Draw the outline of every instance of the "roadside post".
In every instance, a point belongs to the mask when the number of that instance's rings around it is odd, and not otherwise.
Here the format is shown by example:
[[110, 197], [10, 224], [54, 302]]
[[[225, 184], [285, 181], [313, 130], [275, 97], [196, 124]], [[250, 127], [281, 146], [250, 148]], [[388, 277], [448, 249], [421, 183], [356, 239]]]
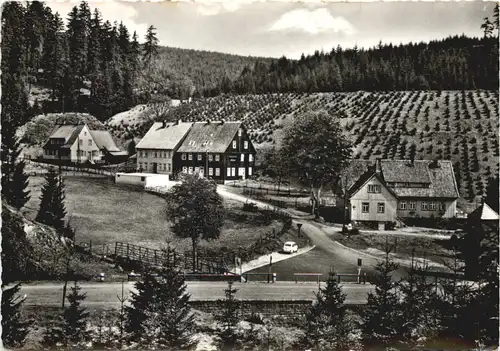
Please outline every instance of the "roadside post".
[[301, 223], [297, 223], [298, 232], [298, 236], [300, 239], [301, 235], [301, 228], [303, 224]]
[[270, 283], [271, 278], [272, 264], [272, 255], [270, 255], [270, 260], [269, 269], [267, 282]]
[[360, 284], [361, 270], [362, 263], [362, 259], [360, 258], [358, 258], [358, 263], [357, 261], [358, 267], [358, 275], [357, 279], [359, 285]]

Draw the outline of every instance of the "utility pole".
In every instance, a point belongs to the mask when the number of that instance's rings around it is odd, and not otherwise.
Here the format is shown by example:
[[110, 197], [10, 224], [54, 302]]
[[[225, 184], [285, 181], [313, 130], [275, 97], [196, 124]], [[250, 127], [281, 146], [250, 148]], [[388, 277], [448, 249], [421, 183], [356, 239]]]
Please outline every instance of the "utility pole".
[[343, 191], [343, 198], [344, 214], [343, 225], [342, 229], [342, 233], [345, 233], [346, 231], [347, 211], [347, 173], [345, 173], [343, 179], [341, 179], [342, 183]]

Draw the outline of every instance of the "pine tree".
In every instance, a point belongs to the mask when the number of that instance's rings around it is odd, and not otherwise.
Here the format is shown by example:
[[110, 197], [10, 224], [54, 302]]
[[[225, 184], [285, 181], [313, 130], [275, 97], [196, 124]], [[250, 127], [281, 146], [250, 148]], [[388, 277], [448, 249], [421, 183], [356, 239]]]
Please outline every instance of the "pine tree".
[[[2, 50], [1, 60], [2, 78], [5, 75], [10, 75], [18, 77], [23, 74], [25, 67], [24, 53], [26, 52], [25, 47], [26, 42], [24, 38], [25, 18], [25, 8], [21, 2], [10, 1], [2, 4], [2, 26], [1, 30], [2, 36], [2, 42], [1, 46]], [[3, 91], [7, 86], [2, 79], [2, 89]], [[2, 98], [2, 111], [4, 107], [3, 95]], [[5, 94], [4, 90], [1, 94]]]
[[130, 341], [138, 342], [144, 333], [144, 324], [148, 317], [148, 313], [152, 302], [157, 295], [157, 291], [159, 288], [156, 278], [151, 275], [150, 273], [146, 272], [143, 279], [136, 282], [135, 287], [136, 292], [132, 290], [130, 305], [125, 307], [125, 312], [127, 317], [125, 325], [125, 330]]
[[54, 167], [51, 167], [48, 172], [45, 178], [45, 183], [42, 188], [42, 193], [40, 199], [41, 201], [39, 211], [36, 218], [37, 221], [53, 227], [60, 230], [64, 227], [64, 220], [66, 213], [64, 202], [65, 196], [64, 187], [64, 183], [62, 178]]
[[140, 45], [138, 41], [138, 37], [136, 32], [134, 31], [131, 44], [130, 45], [129, 59], [128, 59], [130, 66], [131, 74], [135, 83], [135, 79], [137, 76], [140, 64]]
[[20, 299], [18, 295], [20, 288], [20, 284], [16, 284], [10, 288], [2, 288], [1, 310], [2, 318], [2, 339], [4, 346], [11, 348], [19, 348], [23, 346], [34, 322], [31, 320], [23, 320], [21, 311], [24, 298]]
[[81, 303], [86, 299], [86, 293], [80, 293], [81, 288], [75, 280], [70, 293], [66, 298], [70, 304], [57, 319], [53, 321], [51, 326], [45, 330], [42, 344], [47, 347], [52, 347], [61, 344], [65, 347], [68, 347], [80, 344], [87, 341], [89, 337], [89, 333], [87, 330], [87, 322], [89, 314], [86, 310], [86, 308], [81, 307]]
[[29, 191], [26, 190], [29, 184], [27, 175], [25, 172], [25, 162], [19, 160], [20, 152], [21, 152], [19, 143], [15, 134], [15, 130], [12, 125], [12, 124], [7, 121], [2, 120], [2, 124], [1, 145], [2, 145], [1, 156], [2, 165], [1, 166], [2, 173], [1, 186], [2, 198], [10, 205], [20, 210], [29, 200]]
[[[102, 63], [102, 54], [101, 49], [102, 37], [101, 39], [102, 31], [102, 20], [101, 15], [98, 9], [96, 8], [93, 16], [90, 23], [89, 42], [88, 46], [87, 59], [87, 71], [90, 75], [92, 82], [94, 82], [101, 71]], [[91, 91], [91, 95], [95, 95], [95, 91]]]
[[156, 29], [153, 25], [149, 26], [146, 34], [145, 41], [143, 48], [143, 58], [145, 63], [149, 66], [152, 62], [157, 57], [158, 53], [158, 45], [159, 41], [156, 34]]
[[233, 281], [228, 281], [228, 287], [224, 291], [225, 295], [225, 299], [219, 300], [223, 305], [221, 312], [216, 317], [217, 321], [223, 325], [223, 329], [221, 337], [224, 342], [224, 348], [228, 347], [233, 348], [236, 341], [235, 329], [239, 321], [239, 313], [240, 305], [239, 301], [235, 297], [235, 295], [238, 290], [233, 288]]
[[390, 257], [391, 248], [386, 242], [385, 251], [386, 255], [385, 260], [377, 264], [375, 268], [376, 272], [374, 279], [375, 293], [369, 293], [367, 301], [364, 327], [364, 331], [366, 338], [370, 342], [387, 344], [395, 340], [400, 334], [400, 323], [398, 289], [399, 284], [392, 279], [391, 273], [399, 267]]
[[436, 338], [440, 331], [440, 320], [438, 310], [438, 286], [428, 279], [429, 266], [424, 265], [420, 265], [412, 261], [412, 266], [408, 273], [408, 276], [404, 278], [400, 281], [400, 289], [402, 296], [402, 301], [399, 306], [401, 310], [401, 335], [405, 340], [411, 344], [415, 344], [422, 338], [429, 339]]
[[348, 335], [352, 330], [353, 326], [348, 317], [345, 304], [346, 294], [342, 293], [341, 286], [338, 285], [334, 272], [330, 272], [324, 288], [320, 288], [316, 295], [316, 300], [309, 310], [306, 314], [306, 329], [305, 342], [311, 346], [321, 349], [326, 349], [330, 350], [339, 349], [344, 349], [350, 346]]

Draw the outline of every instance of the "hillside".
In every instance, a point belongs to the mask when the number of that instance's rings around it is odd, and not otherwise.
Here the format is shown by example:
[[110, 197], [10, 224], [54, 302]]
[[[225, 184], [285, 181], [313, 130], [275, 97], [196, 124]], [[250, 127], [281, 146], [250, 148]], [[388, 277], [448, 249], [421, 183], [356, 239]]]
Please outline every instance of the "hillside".
[[[498, 174], [499, 141], [498, 136], [498, 91], [413, 91], [402, 92], [375, 93], [369, 92], [339, 93], [288, 94], [249, 95], [243, 96], [223, 95], [212, 98], [196, 100], [190, 103], [170, 108], [165, 117], [169, 120], [200, 121], [208, 119], [242, 120], [246, 123], [255, 146], [260, 150], [279, 142], [283, 127], [295, 116], [307, 111], [325, 109], [340, 116], [346, 131], [354, 141], [354, 157], [373, 160], [377, 158], [409, 158], [412, 154], [417, 159], [452, 159], [462, 196], [470, 200], [484, 192], [488, 178]], [[139, 122], [148, 120], [150, 115], [142, 110], [141, 117], [114, 124], [111, 128], [118, 138], [142, 137], [153, 122]]]

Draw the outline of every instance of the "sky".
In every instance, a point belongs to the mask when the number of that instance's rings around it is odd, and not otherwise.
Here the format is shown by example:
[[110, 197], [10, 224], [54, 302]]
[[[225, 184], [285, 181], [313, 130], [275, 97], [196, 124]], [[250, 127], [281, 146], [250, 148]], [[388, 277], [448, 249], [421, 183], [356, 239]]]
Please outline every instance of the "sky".
[[[155, 26], [160, 45], [175, 47], [222, 52], [248, 56], [280, 57], [299, 58], [302, 53], [311, 54], [316, 50], [330, 51], [334, 47], [373, 47], [380, 42], [397, 44], [441, 39], [450, 35], [482, 36], [480, 26], [485, 16], [492, 17], [494, 2], [476, 1], [431, 1], [405, 2], [399, 1], [377, 2], [330, 2], [318, 0], [225, 0], [201, 0], [169, 2], [165, 1], [144, 2], [100, 0], [88, 1], [91, 8], [99, 8], [105, 20], [123, 22], [131, 32], [136, 31], [142, 40], [149, 25]], [[78, 1], [52, 1], [47, 3], [65, 19], [72, 7], [78, 5]]]

